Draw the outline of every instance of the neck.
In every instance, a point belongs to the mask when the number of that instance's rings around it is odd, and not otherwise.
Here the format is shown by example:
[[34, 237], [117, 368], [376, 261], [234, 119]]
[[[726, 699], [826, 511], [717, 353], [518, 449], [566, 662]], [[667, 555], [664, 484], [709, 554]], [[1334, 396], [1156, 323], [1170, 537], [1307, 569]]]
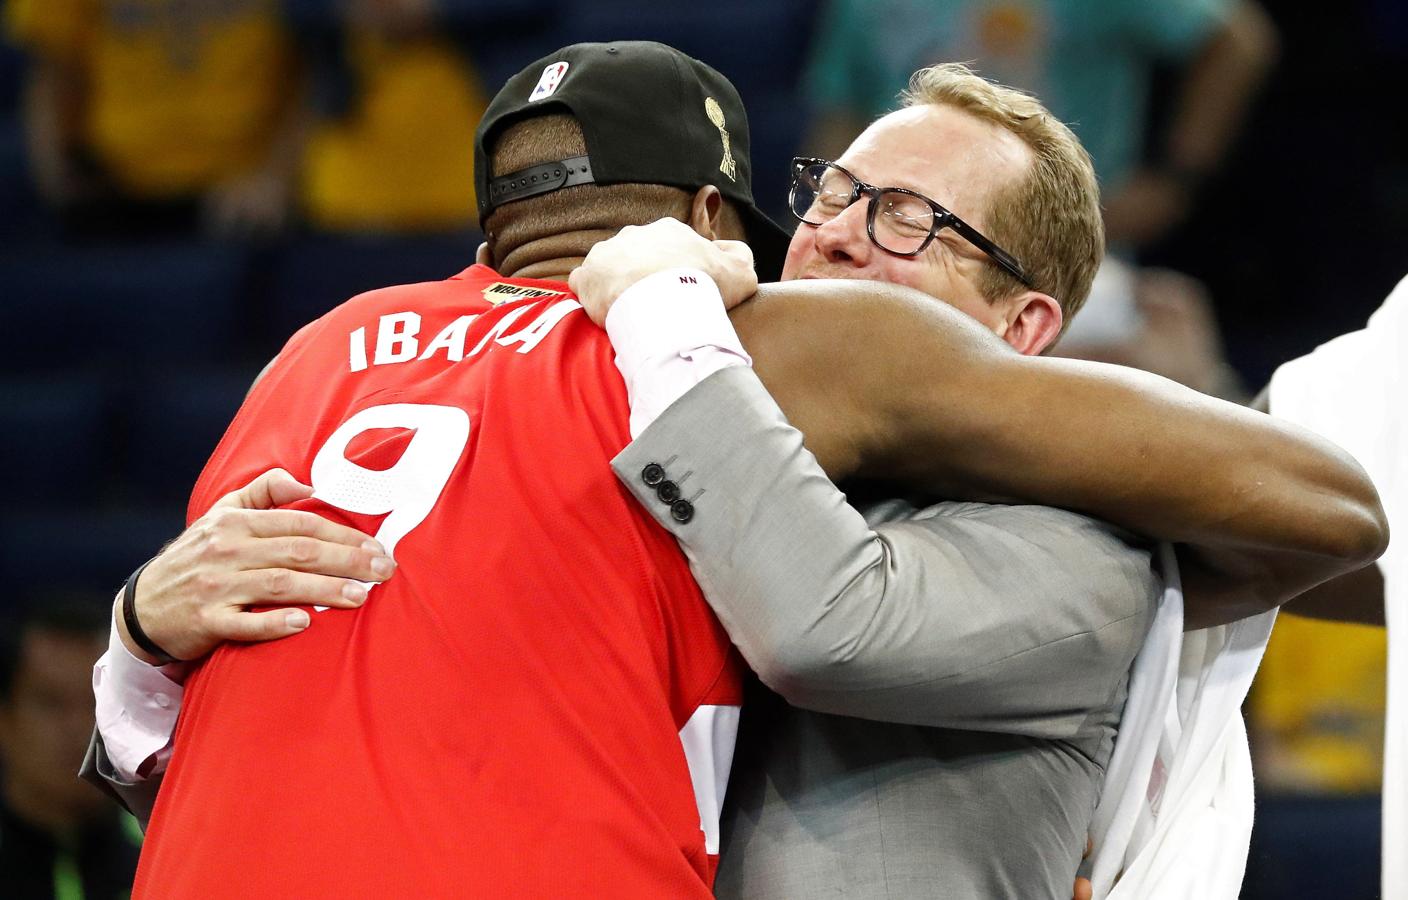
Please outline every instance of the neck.
[[616, 234], [615, 229], [591, 229], [543, 237], [518, 245], [505, 254], [497, 267], [499, 272], [508, 277], [566, 281], [570, 273], [580, 265], [593, 245]]

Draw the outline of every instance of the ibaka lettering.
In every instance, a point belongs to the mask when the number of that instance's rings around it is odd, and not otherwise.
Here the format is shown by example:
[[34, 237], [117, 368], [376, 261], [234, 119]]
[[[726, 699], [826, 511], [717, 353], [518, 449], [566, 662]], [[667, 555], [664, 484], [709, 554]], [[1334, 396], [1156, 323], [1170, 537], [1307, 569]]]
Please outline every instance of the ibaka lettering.
[[581, 309], [579, 301], [567, 299], [555, 302], [531, 317], [532, 305], [508, 311], [467, 351], [468, 334], [479, 315], [464, 315], [452, 321], [422, 345], [421, 339], [422, 319], [418, 313], [407, 311], [390, 313], [380, 316], [375, 325], [359, 327], [349, 333], [349, 370], [356, 372], [375, 366], [440, 359], [452, 363], [480, 354], [495, 346], [512, 347], [520, 354], [531, 353], [571, 312]]

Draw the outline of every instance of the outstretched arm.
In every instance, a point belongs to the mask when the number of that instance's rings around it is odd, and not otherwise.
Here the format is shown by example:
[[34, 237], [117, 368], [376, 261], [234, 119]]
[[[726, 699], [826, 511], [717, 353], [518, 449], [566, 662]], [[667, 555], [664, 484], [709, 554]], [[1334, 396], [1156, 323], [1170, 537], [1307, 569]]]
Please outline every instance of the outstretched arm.
[[1381, 626], [1386, 626], [1385, 593], [1385, 581], [1379, 565], [1367, 565], [1357, 570], [1329, 581], [1297, 597], [1285, 607], [1286, 611], [1302, 616], [1331, 621]]
[[901, 481], [947, 497], [1012, 497], [1079, 510], [1149, 535], [1181, 544], [1189, 628], [1220, 624], [1278, 605], [1318, 584], [1364, 565], [1384, 550], [1388, 529], [1373, 484], [1349, 455], [1305, 430], [1203, 395], [1148, 373], [1082, 361], [1020, 356], [964, 314], [917, 291], [874, 283], [812, 281], [764, 286], [755, 301], [734, 309], [733, 320], [761, 378], [832, 478], [860, 475]]

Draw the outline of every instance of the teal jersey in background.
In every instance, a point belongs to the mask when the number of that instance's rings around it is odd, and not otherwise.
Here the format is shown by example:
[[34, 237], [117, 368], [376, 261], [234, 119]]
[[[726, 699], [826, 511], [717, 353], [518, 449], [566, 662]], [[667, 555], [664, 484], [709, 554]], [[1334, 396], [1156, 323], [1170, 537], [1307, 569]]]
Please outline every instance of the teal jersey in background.
[[1034, 93], [1050, 110], [1072, 127], [1093, 157], [1104, 192], [1112, 191], [1139, 164], [1151, 73], [1155, 64], [1189, 62], [1222, 22], [1232, 0], [833, 0], [824, 11], [805, 81], [816, 113], [840, 112], [870, 120], [894, 109], [912, 71], [939, 62], [966, 62], [989, 79]]

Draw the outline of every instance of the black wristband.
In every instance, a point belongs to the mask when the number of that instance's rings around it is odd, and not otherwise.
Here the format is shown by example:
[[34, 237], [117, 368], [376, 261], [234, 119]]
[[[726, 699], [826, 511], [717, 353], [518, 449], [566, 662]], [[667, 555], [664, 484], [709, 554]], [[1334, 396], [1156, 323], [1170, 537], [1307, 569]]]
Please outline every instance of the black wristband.
[[135, 607], [135, 596], [137, 582], [142, 573], [152, 560], [148, 560], [138, 567], [127, 580], [124, 587], [122, 603], [122, 616], [128, 632], [133, 641], [148, 654], [156, 659], [160, 666], [180, 661], [161, 648], [144, 632], [138, 620]]

